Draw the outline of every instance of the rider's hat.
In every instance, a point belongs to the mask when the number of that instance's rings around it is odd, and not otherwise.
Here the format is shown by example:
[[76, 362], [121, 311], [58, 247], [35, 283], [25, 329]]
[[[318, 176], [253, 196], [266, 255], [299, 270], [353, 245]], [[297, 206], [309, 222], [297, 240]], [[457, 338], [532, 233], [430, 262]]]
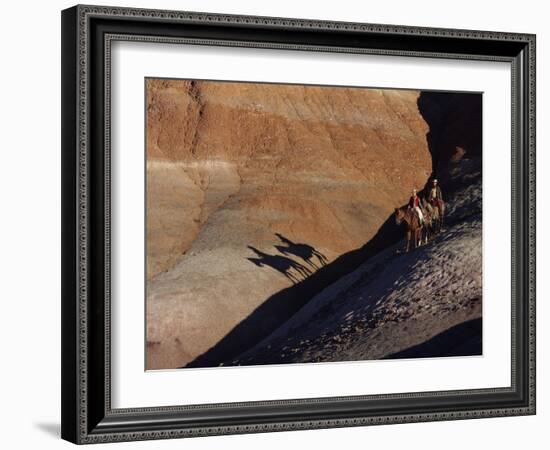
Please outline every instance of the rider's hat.
[[433, 183], [437, 183], [438, 181], [438, 180], [434, 178], [432, 181]]

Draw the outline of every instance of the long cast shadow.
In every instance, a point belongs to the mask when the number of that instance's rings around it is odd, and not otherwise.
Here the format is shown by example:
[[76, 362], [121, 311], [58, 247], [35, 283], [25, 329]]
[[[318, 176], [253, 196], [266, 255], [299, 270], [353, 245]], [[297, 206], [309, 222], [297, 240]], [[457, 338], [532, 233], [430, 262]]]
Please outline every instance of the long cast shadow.
[[328, 261], [325, 255], [320, 252], [310, 245], [303, 243], [295, 243], [281, 234], [276, 232], [275, 234], [285, 246], [277, 245], [275, 247], [279, 252], [285, 255], [292, 255], [301, 258], [311, 269], [316, 270], [326, 265]]
[[246, 258], [259, 267], [268, 266], [276, 270], [281, 273], [295, 284], [311, 275], [312, 272], [305, 266], [287, 257], [278, 255], [271, 255], [261, 251], [250, 245], [247, 247], [254, 252], [258, 256], [254, 258]]

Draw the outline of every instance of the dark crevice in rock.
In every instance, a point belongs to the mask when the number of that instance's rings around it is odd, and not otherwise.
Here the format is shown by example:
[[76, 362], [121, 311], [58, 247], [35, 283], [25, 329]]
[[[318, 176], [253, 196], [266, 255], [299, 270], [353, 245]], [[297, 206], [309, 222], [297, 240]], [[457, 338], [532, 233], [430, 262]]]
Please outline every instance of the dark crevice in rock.
[[478, 160], [479, 171], [481, 168], [482, 142], [482, 95], [478, 93], [452, 93], [423, 91], [417, 100], [418, 110], [430, 128], [425, 137], [432, 157], [432, 178], [438, 178], [442, 187], [449, 193], [463, 186], [461, 181], [452, 176], [452, 167], [464, 160]]

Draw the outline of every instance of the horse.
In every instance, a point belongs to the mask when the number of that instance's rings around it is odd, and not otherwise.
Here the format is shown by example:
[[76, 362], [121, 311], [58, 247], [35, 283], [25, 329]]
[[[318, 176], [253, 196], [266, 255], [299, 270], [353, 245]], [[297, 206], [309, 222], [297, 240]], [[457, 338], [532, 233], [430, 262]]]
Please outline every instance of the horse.
[[413, 244], [413, 248], [415, 248], [421, 244], [422, 236], [422, 230], [423, 228], [417, 215], [412, 209], [406, 207], [404, 208], [395, 208], [395, 213], [396, 225], [401, 225], [404, 221], [405, 225], [405, 237], [407, 242], [405, 251], [408, 252], [410, 249], [412, 239]]
[[425, 238], [425, 243], [427, 243], [434, 235], [438, 233], [439, 213], [438, 209], [433, 207], [428, 201], [423, 201], [423, 207], [425, 222], [424, 220]]
[[427, 206], [428, 204], [436, 214], [435, 228], [435, 232], [438, 233], [442, 231], [443, 225], [443, 221], [445, 209], [445, 203], [441, 200], [434, 200], [433, 203], [427, 202]]

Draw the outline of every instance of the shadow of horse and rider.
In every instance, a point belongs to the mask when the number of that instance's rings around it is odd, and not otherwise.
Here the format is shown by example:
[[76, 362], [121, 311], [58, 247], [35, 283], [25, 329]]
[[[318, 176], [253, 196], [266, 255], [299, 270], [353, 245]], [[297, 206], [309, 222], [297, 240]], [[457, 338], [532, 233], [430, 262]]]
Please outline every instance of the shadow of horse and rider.
[[269, 254], [249, 245], [248, 248], [254, 252], [256, 256], [247, 258], [251, 262], [260, 267], [268, 266], [276, 270], [282, 274], [294, 284], [304, 280], [320, 268], [326, 265], [328, 261], [326, 256], [310, 245], [303, 243], [296, 243], [279, 233], [275, 233], [281, 244], [273, 246], [280, 254]]

